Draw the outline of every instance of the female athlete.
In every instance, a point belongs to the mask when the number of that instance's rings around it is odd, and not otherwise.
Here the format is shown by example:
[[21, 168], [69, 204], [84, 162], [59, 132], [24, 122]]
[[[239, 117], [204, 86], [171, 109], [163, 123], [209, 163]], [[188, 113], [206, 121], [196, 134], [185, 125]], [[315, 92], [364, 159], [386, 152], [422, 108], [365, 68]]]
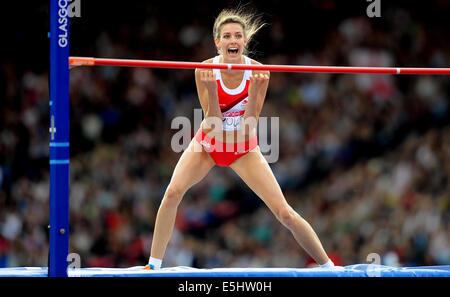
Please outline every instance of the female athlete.
[[[287, 228], [301, 247], [322, 267], [330, 267], [335, 266], [327, 255], [318, 237], [308, 222], [303, 219], [287, 202], [279, 185], [266, 160], [259, 149], [256, 133], [256, 124], [264, 102], [269, 82], [270, 73], [265, 71], [235, 70], [212, 70], [196, 69], [195, 78], [199, 100], [204, 113], [204, 118], [198, 131], [178, 161], [157, 213], [149, 263], [143, 269], [159, 269], [173, 230], [178, 207], [185, 193], [194, 185], [202, 180], [215, 165], [230, 167], [263, 201], [281, 224]], [[246, 56], [247, 45], [253, 36], [263, 25], [254, 15], [235, 10], [222, 10], [216, 19], [213, 29], [214, 41], [219, 53], [216, 57], [204, 61], [204, 63], [261, 64]]]

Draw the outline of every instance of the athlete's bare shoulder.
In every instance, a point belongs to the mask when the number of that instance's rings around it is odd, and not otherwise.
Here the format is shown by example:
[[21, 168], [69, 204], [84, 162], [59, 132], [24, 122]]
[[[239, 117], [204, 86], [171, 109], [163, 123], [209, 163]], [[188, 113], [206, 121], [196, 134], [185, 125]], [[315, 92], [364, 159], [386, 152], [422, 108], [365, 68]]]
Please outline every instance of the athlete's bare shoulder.
[[[210, 59], [205, 60], [200, 63], [212, 63], [214, 58], [210, 58]], [[203, 69], [201, 68], [197, 68], [196, 67], [195, 72], [197, 75], [199, 71]]]
[[263, 65], [261, 63], [255, 60], [250, 58], [251, 64], [256, 65]]
[[[270, 77], [270, 72], [268, 71], [254, 70], [253, 72], [256, 74], [260, 74], [258, 73], [269, 75]], [[263, 65], [263, 64], [257, 61], [250, 58], [252, 66], [253, 65]]]
[[214, 59], [215, 58], [211, 58], [209, 59], [205, 60], [201, 63], [212, 63]]

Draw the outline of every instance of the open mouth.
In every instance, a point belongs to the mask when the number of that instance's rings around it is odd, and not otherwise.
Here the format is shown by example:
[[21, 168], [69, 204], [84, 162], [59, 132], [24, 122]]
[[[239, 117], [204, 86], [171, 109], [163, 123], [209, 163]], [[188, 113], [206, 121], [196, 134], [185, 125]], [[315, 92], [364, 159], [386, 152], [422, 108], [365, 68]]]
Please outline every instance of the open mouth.
[[229, 48], [228, 51], [229, 54], [237, 54], [239, 51], [239, 49], [237, 48]]

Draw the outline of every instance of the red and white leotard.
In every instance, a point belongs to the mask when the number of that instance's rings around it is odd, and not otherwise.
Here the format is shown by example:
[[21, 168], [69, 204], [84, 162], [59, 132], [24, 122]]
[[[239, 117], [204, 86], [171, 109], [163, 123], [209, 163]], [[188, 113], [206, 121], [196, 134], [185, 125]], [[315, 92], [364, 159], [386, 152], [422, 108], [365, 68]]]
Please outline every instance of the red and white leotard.
[[[223, 130], [228, 131], [239, 130], [241, 119], [245, 111], [248, 100], [248, 91], [250, 80], [252, 74], [252, 70], [245, 70], [241, 83], [236, 89], [228, 89], [223, 83], [220, 69], [214, 69], [213, 72], [215, 74], [218, 85], [218, 93], [219, 105], [222, 112], [223, 124]], [[245, 64], [251, 64], [251, 59], [244, 55]], [[216, 56], [213, 60], [213, 63], [220, 63], [220, 56]]]
[[[224, 84], [222, 80], [220, 69], [214, 69], [213, 72], [216, 76], [218, 87], [218, 98], [223, 120], [223, 130], [228, 132], [240, 129], [241, 120], [246, 108], [248, 101], [248, 91], [252, 70], [245, 70], [241, 83], [236, 89], [228, 89]], [[247, 141], [238, 143], [224, 143], [205, 134], [200, 127], [195, 136], [196, 140], [202, 145], [217, 165], [222, 166], [228, 166], [238, 159], [257, 147], [258, 143], [257, 136]], [[213, 63], [220, 63], [220, 56], [216, 56], [213, 60]], [[243, 56], [246, 64], [251, 64], [251, 60], [247, 57]]]

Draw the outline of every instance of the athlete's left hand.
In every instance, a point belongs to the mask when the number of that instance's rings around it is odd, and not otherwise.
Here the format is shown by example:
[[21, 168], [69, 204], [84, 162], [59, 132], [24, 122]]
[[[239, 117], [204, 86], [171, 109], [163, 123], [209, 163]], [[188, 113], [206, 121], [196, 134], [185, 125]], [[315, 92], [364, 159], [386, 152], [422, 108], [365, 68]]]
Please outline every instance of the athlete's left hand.
[[269, 76], [266, 74], [259, 73], [257, 74], [252, 74], [254, 75], [250, 76], [250, 80], [249, 91], [248, 90], [249, 97], [255, 95], [257, 95], [261, 88], [266, 84], [269, 79]]

